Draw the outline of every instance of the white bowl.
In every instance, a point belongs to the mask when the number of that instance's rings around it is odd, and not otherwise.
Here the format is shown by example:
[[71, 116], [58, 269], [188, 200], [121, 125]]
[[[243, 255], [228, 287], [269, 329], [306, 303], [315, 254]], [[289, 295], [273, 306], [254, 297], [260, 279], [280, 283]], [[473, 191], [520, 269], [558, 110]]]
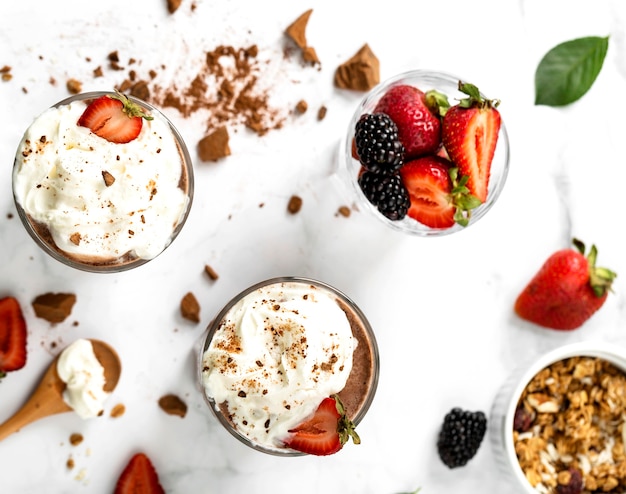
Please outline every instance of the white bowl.
[[513, 434], [515, 415], [520, 396], [527, 385], [539, 371], [557, 362], [568, 358], [580, 356], [597, 357], [609, 362], [626, 373], [626, 350], [618, 346], [609, 344], [605, 342], [579, 342], [565, 345], [552, 350], [535, 359], [531, 362], [517, 368], [504, 383], [497, 394], [492, 407], [488, 428], [491, 443], [493, 447], [498, 466], [505, 476], [512, 492], [530, 494], [541, 492], [533, 488], [525, 476], [516, 456]]

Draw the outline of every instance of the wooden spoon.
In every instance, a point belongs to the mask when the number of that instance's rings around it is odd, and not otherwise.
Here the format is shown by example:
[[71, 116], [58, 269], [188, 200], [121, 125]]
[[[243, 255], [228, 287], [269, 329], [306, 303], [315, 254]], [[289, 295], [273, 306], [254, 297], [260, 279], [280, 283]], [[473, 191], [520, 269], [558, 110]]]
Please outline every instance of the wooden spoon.
[[[0, 425], [0, 440], [17, 431], [23, 427], [35, 421], [48, 416], [74, 410], [63, 400], [63, 395], [66, 385], [59, 376], [57, 370], [57, 363], [59, 356], [57, 356], [50, 365], [43, 376], [38, 386], [24, 405], [10, 418]], [[121, 362], [115, 350], [106, 343], [99, 340], [90, 339], [96, 357], [104, 369], [105, 383], [103, 389], [108, 392], [112, 392], [118, 383], [121, 372]]]

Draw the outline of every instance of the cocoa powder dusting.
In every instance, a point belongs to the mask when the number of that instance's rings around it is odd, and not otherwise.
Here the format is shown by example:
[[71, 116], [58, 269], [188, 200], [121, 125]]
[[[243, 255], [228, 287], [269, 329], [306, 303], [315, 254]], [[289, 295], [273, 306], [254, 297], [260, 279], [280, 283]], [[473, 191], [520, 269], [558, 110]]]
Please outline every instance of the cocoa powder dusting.
[[265, 135], [268, 131], [282, 128], [286, 117], [285, 111], [271, 106], [269, 90], [261, 86], [262, 64], [258, 58], [258, 47], [254, 45], [237, 48], [233, 46], [221, 45], [206, 53], [204, 62], [199, 68], [193, 79], [186, 86], [174, 83], [167, 87], [158, 86], [153, 80], [156, 71], [150, 71], [150, 79], [126, 79], [117, 88], [156, 106], [164, 108], [175, 108], [186, 118], [200, 111], [207, 112], [206, 131], [224, 126], [243, 125], [259, 135]]

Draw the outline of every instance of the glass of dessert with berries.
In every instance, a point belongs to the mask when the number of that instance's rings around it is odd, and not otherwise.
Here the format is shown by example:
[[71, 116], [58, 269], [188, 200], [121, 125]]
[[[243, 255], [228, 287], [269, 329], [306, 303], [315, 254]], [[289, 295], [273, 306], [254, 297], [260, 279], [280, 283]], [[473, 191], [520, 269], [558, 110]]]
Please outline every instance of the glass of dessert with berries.
[[181, 230], [189, 213], [193, 196], [193, 172], [191, 159], [183, 139], [172, 123], [157, 109], [147, 103], [116, 91], [82, 93], [68, 98], [54, 105], [36, 118], [25, 132], [16, 153], [13, 171], [13, 194], [18, 213], [28, 233], [46, 253], [68, 266], [89, 272], [120, 272], [139, 266], [158, 256], [171, 243]]
[[343, 293], [320, 281], [295, 277], [281, 277], [264, 281], [247, 288], [228, 302], [208, 327], [199, 354], [199, 378], [204, 398], [219, 421], [234, 437], [253, 449], [276, 456], [329, 455], [339, 452], [350, 440], [357, 445], [362, 441], [355, 428], [366, 414], [374, 397], [379, 376], [379, 358], [375, 336], [369, 323], [358, 307]]
[[400, 74], [378, 85], [363, 98], [353, 115], [340, 151], [345, 173], [360, 205], [394, 229], [420, 236], [439, 236], [461, 231], [481, 218], [495, 203], [505, 183], [509, 164], [509, 146], [507, 133], [498, 108], [501, 101], [485, 97], [475, 85], [445, 73], [416, 70]]

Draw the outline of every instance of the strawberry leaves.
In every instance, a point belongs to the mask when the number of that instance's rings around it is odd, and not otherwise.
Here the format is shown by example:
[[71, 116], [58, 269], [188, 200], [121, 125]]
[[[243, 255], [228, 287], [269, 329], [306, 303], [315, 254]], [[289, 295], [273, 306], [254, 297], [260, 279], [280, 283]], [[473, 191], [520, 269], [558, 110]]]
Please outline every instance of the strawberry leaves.
[[535, 75], [535, 105], [565, 106], [581, 98], [591, 87], [595, 81], [602, 67], [608, 48], [608, 36], [606, 37], [584, 37], [564, 42], [554, 47], [546, 53], [538, 65]]

